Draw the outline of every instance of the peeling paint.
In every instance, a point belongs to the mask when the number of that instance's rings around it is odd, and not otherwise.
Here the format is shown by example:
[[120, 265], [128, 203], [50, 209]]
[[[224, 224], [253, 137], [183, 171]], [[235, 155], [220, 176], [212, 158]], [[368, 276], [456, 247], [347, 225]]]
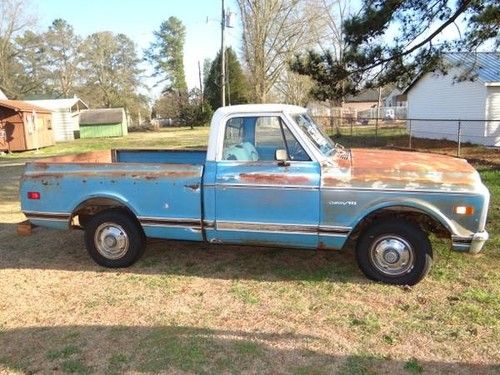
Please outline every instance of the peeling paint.
[[349, 163], [345, 159], [334, 158], [333, 165], [325, 166], [321, 184], [326, 187], [357, 187], [379, 189], [388, 189], [395, 188], [407, 190], [434, 189], [449, 191], [454, 190], [463, 191], [472, 190], [479, 182], [478, 174], [473, 167], [468, 164], [466, 160], [447, 156], [414, 152], [409, 152], [377, 150], [352, 149]]
[[285, 173], [243, 173], [239, 175], [239, 180], [248, 183], [276, 184], [301, 185], [305, 185], [310, 183], [312, 177], [305, 175], [288, 175]]

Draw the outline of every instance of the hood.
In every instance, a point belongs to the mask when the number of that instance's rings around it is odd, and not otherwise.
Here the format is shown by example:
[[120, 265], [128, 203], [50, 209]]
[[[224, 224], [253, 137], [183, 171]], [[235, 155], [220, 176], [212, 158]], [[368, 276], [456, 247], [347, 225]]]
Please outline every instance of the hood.
[[425, 153], [367, 149], [352, 149], [348, 157], [344, 156], [337, 160], [333, 160], [334, 167], [326, 167], [322, 182], [326, 186], [353, 187], [388, 189], [423, 190], [468, 191], [474, 190], [480, 180], [479, 174], [466, 160], [443, 155]]

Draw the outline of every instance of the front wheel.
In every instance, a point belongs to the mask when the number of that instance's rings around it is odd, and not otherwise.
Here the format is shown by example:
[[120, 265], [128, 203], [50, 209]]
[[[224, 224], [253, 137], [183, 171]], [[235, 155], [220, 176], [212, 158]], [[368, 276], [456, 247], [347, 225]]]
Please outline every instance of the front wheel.
[[110, 209], [98, 213], [89, 219], [85, 226], [85, 244], [89, 254], [95, 262], [102, 266], [113, 268], [117, 268], [128, 267], [138, 260], [143, 253], [145, 248], [145, 237], [143, 232], [139, 225], [126, 213], [120, 210], [114, 209]]
[[356, 255], [359, 267], [368, 278], [390, 284], [405, 285], [414, 285], [424, 278], [431, 268], [432, 262], [432, 249], [427, 235], [417, 226], [405, 220], [387, 220], [382, 222], [373, 224], [360, 236], [356, 248]]

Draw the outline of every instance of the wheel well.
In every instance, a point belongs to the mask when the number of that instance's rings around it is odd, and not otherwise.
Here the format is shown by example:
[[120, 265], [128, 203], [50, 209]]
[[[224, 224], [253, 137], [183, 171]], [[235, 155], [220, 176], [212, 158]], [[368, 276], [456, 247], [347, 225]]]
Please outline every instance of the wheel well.
[[350, 239], [355, 239], [361, 235], [365, 229], [369, 227], [372, 222], [392, 218], [390, 219], [399, 218], [404, 219], [414, 224], [420, 228], [425, 232], [432, 233], [441, 238], [449, 238], [451, 234], [449, 230], [439, 221], [424, 211], [412, 207], [402, 206], [393, 206], [384, 208], [374, 211], [362, 219], [355, 227], [351, 233]]
[[135, 215], [125, 204], [115, 199], [114, 198], [102, 198], [92, 198], [85, 201], [80, 204], [76, 207], [72, 213], [70, 221], [72, 229], [84, 229], [86, 222], [94, 215], [104, 210], [111, 209], [118, 209], [123, 211], [135, 220], [138, 221]]

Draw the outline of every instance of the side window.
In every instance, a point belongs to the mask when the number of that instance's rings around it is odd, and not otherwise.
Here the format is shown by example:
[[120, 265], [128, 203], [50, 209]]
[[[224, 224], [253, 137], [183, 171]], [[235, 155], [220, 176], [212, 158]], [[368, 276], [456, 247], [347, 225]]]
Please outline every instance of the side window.
[[310, 161], [310, 158], [301, 145], [287, 127], [283, 123], [283, 131], [286, 142], [287, 149], [290, 160], [295, 161]]
[[226, 124], [224, 140], [222, 160], [255, 161], [275, 161], [276, 150], [281, 149], [287, 150], [290, 160], [299, 161], [303, 161], [310, 160], [300, 144], [291, 133], [279, 116], [260, 116], [258, 117], [245, 117], [231, 118]]
[[226, 127], [224, 139], [224, 149], [232, 147], [238, 144], [242, 143], [243, 137], [243, 118], [232, 118], [227, 122]]
[[223, 149], [223, 160], [252, 161], [260, 160], [255, 146], [254, 135], [255, 123], [257, 118], [253, 117], [241, 117], [239, 118], [231, 118], [226, 124]]
[[281, 122], [279, 117], [259, 117], [256, 123], [255, 138], [255, 146], [259, 153], [260, 160], [264, 160], [271, 161], [275, 160], [275, 153], [277, 149], [286, 149], [286, 147], [281, 129]]

